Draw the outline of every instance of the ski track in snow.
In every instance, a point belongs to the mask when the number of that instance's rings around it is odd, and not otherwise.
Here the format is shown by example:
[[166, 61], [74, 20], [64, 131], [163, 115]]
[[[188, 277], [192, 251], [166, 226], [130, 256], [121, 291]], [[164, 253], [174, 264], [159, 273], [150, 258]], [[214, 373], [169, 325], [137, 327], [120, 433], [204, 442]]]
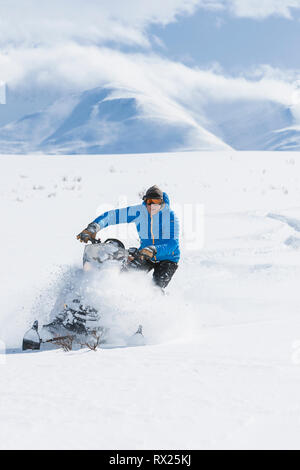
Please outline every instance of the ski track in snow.
[[[0, 448], [112, 448], [172, 448], [177, 449], [198, 448], [299, 448], [300, 330], [298, 285], [300, 272], [300, 206], [296, 205], [300, 195], [299, 154], [249, 153], [224, 153], [91, 157], [54, 157], [38, 156], [0, 157], [1, 173], [0, 193], [2, 217], [8, 230], [2, 230], [1, 276], [0, 351], [6, 346], [6, 354], [0, 354]], [[74, 237], [98, 213], [101, 202], [115, 207], [119, 196], [127, 195], [128, 205], [139, 201], [139, 192], [154, 183], [163, 186], [173, 203], [203, 203], [205, 210], [205, 242], [203, 247], [192, 247], [182, 239], [182, 259], [166, 296], [161, 296], [144, 273], [122, 275], [112, 266], [91, 277], [87, 286], [80, 283], [82, 247]], [[95, 352], [84, 349], [67, 353], [57, 350], [35, 353], [19, 351], [22, 335], [36, 317], [42, 322], [50, 319], [69, 295], [78, 290], [103, 312], [103, 320], [112, 328], [114, 344], [104, 346]], [[106, 229], [103, 239], [113, 235], [132, 247], [137, 244], [135, 231], [119, 231], [115, 228]], [[126, 340], [140, 322], [144, 327], [146, 346], [129, 348]]]
[[283, 216], [278, 214], [268, 214], [268, 217], [278, 220], [279, 220], [284, 223], [285, 223], [294, 229], [295, 231], [300, 232], [300, 220], [294, 218], [288, 217]]

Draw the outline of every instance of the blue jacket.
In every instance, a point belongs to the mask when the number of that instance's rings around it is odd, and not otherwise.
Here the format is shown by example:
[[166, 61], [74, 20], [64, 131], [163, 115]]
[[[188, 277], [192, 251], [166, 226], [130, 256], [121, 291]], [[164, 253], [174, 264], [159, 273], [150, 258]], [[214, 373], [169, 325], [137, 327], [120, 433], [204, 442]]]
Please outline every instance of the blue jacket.
[[168, 195], [163, 193], [164, 204], [159, 212], [153, 216], [149, 215], [145, 201], [141, 204], [120, 209], [113, 210], [103, 213], [92, 222], [99, 225], [99, 230], [109, 226], [124, 223], [135, 223], [140, 240], [140, 249], [150, 246], [155, 246], [157, 251], [155, 258], [156, 261], [169, 260], [169, 261], [178, 262], [180, 258], [179, 239], [179, 223], [177, 217], [170, 208]]

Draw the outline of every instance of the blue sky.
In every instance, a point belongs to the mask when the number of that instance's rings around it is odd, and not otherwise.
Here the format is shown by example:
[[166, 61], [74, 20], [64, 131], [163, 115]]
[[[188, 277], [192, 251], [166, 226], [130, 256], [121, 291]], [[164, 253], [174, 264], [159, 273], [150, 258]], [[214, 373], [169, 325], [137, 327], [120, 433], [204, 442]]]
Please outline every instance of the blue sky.
[[276, 16], [271, 16], [261, 19], [234, 17], [225, 11], [217, 12], [200, 9], [194, 15], [181, 17], [179, 21], [165, 26], [157, 25], [151, 27], [150, 33], [157, 35], [165, 44], [166, 50], [154, 45], [155, 50], [164, 54], [168, 57], [191, 65], [208, 66], [217, 61], [227, 73], [236, 73], [263, 64], [267, 64], [277, 68], [300, 68], [300, 14], [296, 11], [292, 19]]

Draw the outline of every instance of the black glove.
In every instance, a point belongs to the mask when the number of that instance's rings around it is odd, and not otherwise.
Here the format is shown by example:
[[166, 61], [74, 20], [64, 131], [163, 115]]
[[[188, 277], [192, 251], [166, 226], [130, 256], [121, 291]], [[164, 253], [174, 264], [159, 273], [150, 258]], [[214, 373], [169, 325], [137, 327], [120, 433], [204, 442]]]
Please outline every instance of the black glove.
[[90, 223], [87, 228], [77, 235], [77, 239], [81, 242], [88, 243], [86, 242], [91, 241], [95, 240], [96, 235], [100, 228], [98, 224], [94, 223]]
[[156, 249], [154, 246], [150, 246], [144, 248], [140, 250], [136, 248], [129, 248], [128, 253], [128, 267], [146, 271], [147, 272], [151, 269], [153, 256], [156, 254]]

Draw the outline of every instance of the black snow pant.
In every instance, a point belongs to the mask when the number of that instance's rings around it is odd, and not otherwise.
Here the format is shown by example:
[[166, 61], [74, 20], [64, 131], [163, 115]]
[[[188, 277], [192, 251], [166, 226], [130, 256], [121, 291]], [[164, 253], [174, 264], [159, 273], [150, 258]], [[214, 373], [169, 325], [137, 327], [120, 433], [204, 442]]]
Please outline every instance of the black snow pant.
[[178, 267], [178, 263], [173, 262], [166, 260], [150, 264], [148, 272], [152, 270], [153, 269], [154, 270], [153, 275], [153, 280], [156, 285], [162, 288], [166, 288], [170, 282]]

